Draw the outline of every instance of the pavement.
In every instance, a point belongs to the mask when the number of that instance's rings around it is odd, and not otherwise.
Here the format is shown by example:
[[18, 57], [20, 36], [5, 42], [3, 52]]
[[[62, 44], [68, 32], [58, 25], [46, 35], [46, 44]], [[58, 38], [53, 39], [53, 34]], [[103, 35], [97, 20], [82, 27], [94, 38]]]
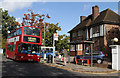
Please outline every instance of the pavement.
[[[47, 61], [43, 61], [43, 60], [40, 61], [46, 65], [53, 67], [59, 68], [71, 71], [84, 73], [91, 74], [106, 74], [115, 73], [119, 73], [120, 71], [113, 70], [109, 68], [106, 67], [108, 63], [104, 62], [104, 64], [94, 64], [94, 67], [90, 67], [90, 65], [85, 65], [75, 64], [72, 62], [66, 64], [68, 65], [64, 65], [64, 62], [63, 61], [59, 61], [58, 57], [55, 58], [55, 63], [47, 63]], [[97, 66], [99, 67], [96, 67]]]

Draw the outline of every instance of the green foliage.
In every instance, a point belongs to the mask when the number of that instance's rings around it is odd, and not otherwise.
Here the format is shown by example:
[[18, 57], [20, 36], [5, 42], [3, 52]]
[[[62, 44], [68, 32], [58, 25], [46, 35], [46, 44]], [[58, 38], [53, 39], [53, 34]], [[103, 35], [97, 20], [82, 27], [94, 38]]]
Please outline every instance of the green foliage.
[[[0, 19], [1, 17], [0, 22], [0, 35], [1, 33], [0, 38], [0, 48], [2, 46], [3, 49], [7, 48], [6, 47], [6, 40], [8, 35], [8, 31], [10, 31], [10, 32], [14, 30], [14, 28], [15, 30], [17, 26], [16, 23], [15, 18], [12, 16], [8, 15], [8, 11], [7, 10], [3, 11], [1, 7], [0, 10]], [[2, 33], [1, 31], [2, 29]]]
[[2, 37], [5, 38], [7, 38], [8, 34], [8, 31], [10, 31], [10, 32], [14, 30], [14, 28], [15, 30], [17, 26], [16, 23], [15, 18], [12, 16], [8, 15], [8, 11], [7, 10], [3, 11], [4, 10], [0, 9], [0, 14], [2, 15], [1, 18], [2, 18], [0, 26], [1, 24], [2, 26], [2, 35], [3, 33]]
[[66, 44], [69, 42], [70, 38], [71, 37], [67, 36], [65, 34], [63, 35], [59, 35], [58, 41], [56, 41], [56, 48], [59, 52], [62, 51], [63, 47], [66, 49], [69, 49], [69, 44]]
[[[53, 46], [53, 34], [56, 33], [58, 32], [56, 31], [61, 31], [61, 27], [57, 25], [60, 23], [55, 24], [51, 23], [53, 24], [49, 24], [48, 27], [47, 29], [46, 27], [46, 31], [45, 35], [46, 33], [45, 40], [45, 45], [48, 46]], [[69, 49], [69, 45], [67, 44], [69, 41], [70, 37], [65, 35], [66, 34], [62, 35], [59, 35], [58, 39], [59, 40], [55, 42], [56, 50], [60, 52], [61, 50], [62, 52], [63, 47], [67, 49]]]
[[[48, 46], [53, 46], [53, 34], [56, 33], [56, 32], [61, 30], [60, 25], [59, 27], [57, 22], [57, 24], [50, 23], [52, 24], [49, 24], [47, 28], [46, 29], [45, 35], [46, 33], [45, 38], [45, 45]], [[44, 36], [43, 34], [42, 36]]]
[[6, 39], [2, 38], [2, 48], [5, 49], [6, 47]]
[[2, 34], [0, 34], [0, 48], [2, 48]]

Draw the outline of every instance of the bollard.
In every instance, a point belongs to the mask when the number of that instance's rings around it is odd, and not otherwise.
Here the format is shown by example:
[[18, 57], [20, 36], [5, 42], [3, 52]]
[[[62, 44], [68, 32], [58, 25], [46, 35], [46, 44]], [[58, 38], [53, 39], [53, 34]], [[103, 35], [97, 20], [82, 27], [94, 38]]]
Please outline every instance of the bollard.
[[50, 63], [50, 55], [48, 55], [48, 61], [46, 62]]

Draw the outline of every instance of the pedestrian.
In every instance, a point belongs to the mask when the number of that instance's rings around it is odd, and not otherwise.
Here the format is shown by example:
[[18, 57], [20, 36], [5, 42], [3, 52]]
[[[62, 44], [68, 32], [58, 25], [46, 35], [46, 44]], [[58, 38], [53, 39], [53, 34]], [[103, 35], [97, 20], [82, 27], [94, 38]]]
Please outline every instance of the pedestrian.
[[61, 55], [59, 53], [59, 61], [61, 61]]
[[63, 48], [64, 58], [64, 65], [66, 65], [67, 59], [67, 50]]

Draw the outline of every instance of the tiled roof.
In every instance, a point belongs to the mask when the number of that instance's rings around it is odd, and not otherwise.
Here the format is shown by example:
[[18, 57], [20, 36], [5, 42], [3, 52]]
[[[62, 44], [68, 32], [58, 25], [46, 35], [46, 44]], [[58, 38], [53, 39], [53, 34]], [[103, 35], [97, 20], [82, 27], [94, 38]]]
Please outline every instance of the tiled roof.
[[120, 26], [120, 15], [119, 15], [111, 10], [109, 9], [107, 9], [101, 12], [100, 13], [98, 17], [94, 20], [92, 20], [92, 14], [90, 15], [84, 20], [76, 26], [71, 30], [67, 33], [69, 33], [76, 30], [84, 27], [93, 26], [97, 24], [104, 23], [115, 24], [119, 24]]

